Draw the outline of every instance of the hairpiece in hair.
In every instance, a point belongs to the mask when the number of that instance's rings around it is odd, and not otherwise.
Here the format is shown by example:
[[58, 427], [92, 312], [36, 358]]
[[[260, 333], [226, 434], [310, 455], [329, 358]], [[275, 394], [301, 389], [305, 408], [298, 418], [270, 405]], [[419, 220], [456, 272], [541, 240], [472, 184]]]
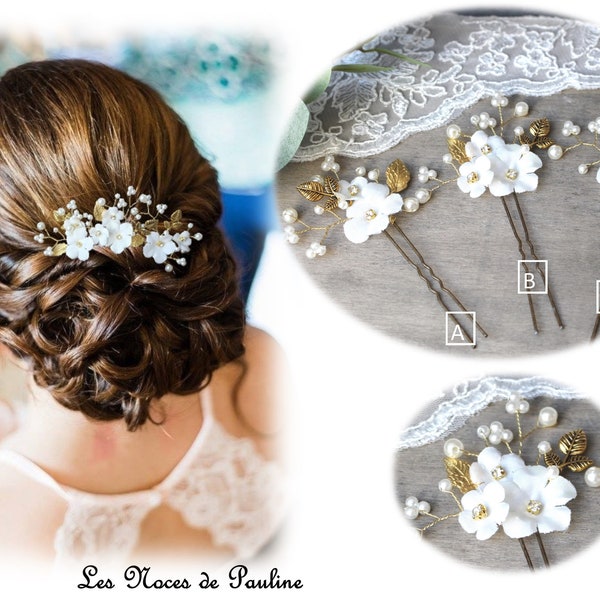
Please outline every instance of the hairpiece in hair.
[[[407, 189], [411, 180], [411, 174], [405, 163], [398, 159], [392, 162], [385, 171], [386, 185], [379, 182], [381, 172], [377, 169], [368, 170], [363, 165], [355, 169], [355, 177], [349, 181], [339, 178], [340, 165], [332, 155], [327, 155], [320, 168], [331, 176], [316, 175], [312, 180], [296, 187], [299, 193], [314, 205], [313, 210], [323, 220], [322, 224], [312, 225], [301, 219], [296, 208], [285, 208], [281, 215], [286, 225], [284, 229], [288, 243], [295, 244], [307, 233], [320, 232], [320, 240], [312, 242], [306, 251], [306, 256], [311, 259], [325, 255], [326, 251], [325, 241], [333, 229], [341, 226], [348, 240], [357, 244], [366, 242], [370, 236], [382, 233], [425, 282], [428, 288], [436, 297], [438, 302], [472, 346], [476, 346], [475, 336], [457, 320], [459, 314], [473, 321], [471, 331], [475, 334], [475, 327], [487, 338], [487, 333], [477, 321], [473, 312], [468, 311], [463, 304], [434, 271], [408, 237], [399, 224], [399, 213], [413, 213], [430, 200], [435, 188], [419, 187], [412, 196], [402, 196], [401, 192]], [[420, 167], [417, 179], [423, 185], [437, 178], [437, 173], [426, 167]]]
[[152, 214], [151, 207], [153, 203], [150, 195], [140, 194], [135, 198], [137, 191], [130, 185], [124, 198], [119, 194], [115, 194], [112, 206], [108, 205], [106, 199], [100, 198], [96, 201], [93, 214], [78, 211], [76, 200], [71, 200], [66, 206], [55, 211], [53, 217], [59, 225], [52, 228], [52, 233], [44, 222], [37, 223], [38, 232], [33, 239], [39, 243], [49, 243], [43, 253], [48, 256], [65, 256], [82, 261], [88, 260], [91, 251], [97, 248], [107, 248], [115, 254], [119, 254], [129, 247], [141, 247], [145, 258], [151, 258], [158, 264], [164, 264], [165, 271], [173, 272], [173, 262], [183, 267], [187, 260], [179, 255], [189, 253], [192, 240], [201, 240], [203, 236], [200, 232], [192, 234], [193, 224], [182, 221], [182, 213], [178, 210], [172, 213], [168, 219], [162, 218], [167, 209], [167, 204], [156, 204]]
[[[545, 565], [550, 566], [540, 534], [567, 530], [571, 521], [571, 509], [566, 505], [577, 496], [576, 486], [560, 474], [568, 471], [575, 473], [585, 472], [584, 481], [589, 487], [600, 487], [600, 471], [586, 455], [587, 437], [582, 429], [570, 431], [561, 436], [556, 451], [549, 441], [540, 441], [537, 446], [538, 456], [536, 465], [527, 465], [522, 457], [525, 440], [537, 430], [554, 427], [558, 421], [558, 412], [553, 406], [545, 406], [539, 410], [536, 425], [528, 432], [523, 431], [522, 416], [531, 410], [529, 402], [517, 394], [511, 394], [505, 405], [506, 412], [515, 416], [517, 436], [498, 421], [477, 427], [477, 435], [485, 444], [485, 448], [477, 453], [466, 450], [462, 441], [456, 438], [447, 439], [444, 444], [444, 461], [447, 477], [438, 482], [439, 491], [451, 495], [457, 506], [457, 512], [443, 516], [433, 515], [430, 503], [411, 496], [405, 499], [404, 512], [407, 518], [416, 519], [422, 516], [429, 517], [429, 523], [419, 529], [422, 534], [435, 525], [456, 517], [461, 527], [481, 541], [489, 539], [501, 529], [509, 537], [518, 540], [530, 569], [535, 568], [524, 540], [533, 535], [536, 539]], [[502, 453], [497, 447], [504, 447], [508, 452]]]
[[[498, 110], [498, 119], [485, 112], [471, 117], [471, 123], [477, 130], [471, 135], [465, 136], [458, 125], [450, 124], [446, 130], [449, 152], [443, 158], [444, 162], [454, 167], [457, 177], [444, 183], [455, 181], [462, 192], [469, 194], [471, 198], [479, 198], [488, 190], [492, 196], [501, 198], [506, 215], [517, 242], [520, 255], [519, 270], [523, 269], [527, 277], [534, 277], [533, 271], [537, 270], [546, 290], [546, 294], [559, 328], [564, 326], [547, 279], [547, 271], [536, 253], [519, 199], [520, 194], [536, 190], [539, 181], [536, 171], [542, 167], [542, 161], [531, 148], [547, 149], [549, 159], [559, 159], [563, 151], [550, 137], [550, 123], [546, 117], [532, 121], [526, 131], [521, 125], [513, 129], [514, 140], [507, 143], [503, 137], [506, 128], [513, 119], [526, 117], [529, 112], [528, 103], [521, 101], [515, 104], [512, 116], [505, 119], [504, 110], [509, 104], [508, 98], [499, 93], [492, 96], [491, 103]], [[532, 294], [527, 293], [534, 333], [539, 331]], [[511, 199], [514, 206], [510, 207]]]

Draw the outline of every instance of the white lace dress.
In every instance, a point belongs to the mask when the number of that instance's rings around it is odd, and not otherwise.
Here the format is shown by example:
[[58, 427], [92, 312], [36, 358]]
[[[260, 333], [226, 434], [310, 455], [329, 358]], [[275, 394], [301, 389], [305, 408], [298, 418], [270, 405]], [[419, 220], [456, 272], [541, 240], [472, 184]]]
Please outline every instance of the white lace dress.
[[92, 494], [61, 485], [35, 463], [12, 450], [0, 449], [0, 462], [10, 465], [24, 474], [51, 489], [67, 503], [65, 518], [55, 535], [56, 567], [66, 566], [74, 561], [82, 562], [106, 556], [116, 563], [126, 560], [136, 547], [144, 518], [156, 507], [165, 505], [179, 512], [186, 523], [192, 528], [208, 531], [215, 546], [230, 550], [235, 557], [246, 558], [258, 552], [271, 538], [280, 524], [283, 512], [283, 490], [281, 468], [260, 456], [251, 440], [230, 435], [215, 418], [210, 402], [203, 401], [204, 421], [200, 431], [187, 453], [163, 481], [151, 489], [123, 494]]

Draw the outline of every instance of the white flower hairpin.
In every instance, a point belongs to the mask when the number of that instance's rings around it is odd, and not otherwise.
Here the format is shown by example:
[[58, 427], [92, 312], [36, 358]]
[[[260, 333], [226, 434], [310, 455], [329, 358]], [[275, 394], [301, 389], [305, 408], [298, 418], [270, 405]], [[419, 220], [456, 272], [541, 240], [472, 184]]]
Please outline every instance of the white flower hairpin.
[[[547, 291], [547, 297], [558, 325], [562, 330], [564, 326], [551, 290], [543, 263], [537, 256], [519, 199], [519, 195], [536, 190], [538, 185], [538, 171], [542, 166], [542, 161], [531, 148], [547, 149], [549, 159], [559, 159], [563, 150], [550, 139], [550, 124], [547, 118], [541, 118], [532, 122], [526, 130], [520, 124], [512, 129], [513, 138], [509, 143], [503, 137], [508, 125], [515, 119], [527, 117], [529, 110], [528, 104], [522, 101], [515, 104], [512, 116], [505, 118], [504, 110], [509, 104], [508, 98], [500, 94], [492, 96], [491, 104], [498, 110], [498, 117], [492, 117], [486, 111], [472, 116], [470, 122], [476, 129], [473, 134], [465, 135], [457, 124], [449, 125], [446, 130], [449, 152], [443, 156], [444, 163], [452, 165], [456, 172], [456, 178], [439, 182], [443, 184], [455, 181], [461, 191], [473, 198], [479, 198], [488, 192], [501, 200], [513, 233], [516, 238], [521, 259], [520, 266], [527, 275], [533, 277], [536, 269]], [[532, 294], [527, 294], [534, 332], [538, 334], [539, 330]], [[509, 204], [511, 198], [514, 205], [512, 213]]]
[[404, 514], [412, 520], [428, 516], [429, 522], [418, 530], [423, 534], [435, 525], [456, 517], [461, 528], [481, 541], [488, 540], [500, 532], [519, 542], [529, 568], [534, 569], [533, 561], [524, 541], [531, 536], [535, 536], [545, 567], [550, 565], [541, 535], [557, 531], [567, 531], [571, 522], [571, 509], [566, 505], [577, 496], [576, 486], [560, 474], [566, 471], [575, 473], [584, 472], [585, 483], [591, 487], [600, 487], [600, 471], [586, 455], [587, 437], [582, 429], [570, 431], [561, 436], [556, 451], [546, 439], [537, 444], [538, 459], [535, 465], [527, 465], [522, 456], [525, 441], [536, 431], [557, 426], [559, 415], [553, 406], [540, 408], [535, 426], [527, 432], [523, 431], [523, 415], [530, 411], [530, 403], [517, 394], [511, 394], [505, 405], [506, 412], [515, 416], [517, 436], [499, 421], [477, 427], [477, 436], [486, 444], [482, 451], [476, 452], [466, 450], [462, 441], [456, 438], [447, 439], [444, 444], [446, 478], [439, 481], [438, 490], [451, 496], [457, 507], [456, 512], [443, 516], [433, 515], [430, 503], [410, 496], [405, 499]]
[[95, 203], [93, 214], [79, 211], [75, 200], [70, 200], [66, 207], [56, 210], [53, 215], [56, 224], [50, 232], [45, 222], [38, 222], [37, 227], [38, 232], [34, 237], [35, 242], [47, 245], [43, 253], [48, 256], [66, 256], [74, 260], [87, 261], [94, 248], [107, 248], [117, 255], [132, 247], [141, 247], [145, 257], [153, 259], [157, 264], [163, 265], [166, 272], [173, 272], [174, 264], [186, 266], [186, 258], [180, 256], [189, 252], [193, 240], [199, 241], [203, 237], [201, 232], [192, 233], [195, 224], [183, 221], [181, 210], [174, 211], [168, 219], [163, 217], [168, 208], [166, 204], [156, 204], [152, 213], [151, 209], [153, 202], [151, 196], [142, 193], [136, 198], [136, 190], [130, 185], [125, 198], [116, 193], [111, 207], [104, 198], [99, 198]]
[[[347, 239], [356, 244], [364, 243], [373, 235], [383, 234], [400, 254], [425, 282], [428, 288], [436, 297], [438, 302], [473, 347], [477, 345], [471, 334], [475, 328], [463, 327], [458, 318], [458, 312], [467, 319], [487, 338], [487, 333], [480, 324], [425, 260], [422, 255], [403, 230], [398, 222], [400, 213], [413, 213], [430, 200], [432, 193], [438, 186], [432, 188], [420, 187], [410, 196], [400, 194], [408, 188], [411, 178], [410, 169], [400, 160], [393, 161], [385, 171], [385, 184], [380, 182], [381, 171], [361, 166], [355, 169], [355, 175], [350, 181], [339, 178], [340, 165], [332, 155], [327, 155], [321, 166], [322, 170], [330, 175], [318, 174], [309, 181], [297, 186], [299, 193], [313, 205], [313, 210], [319, 219], [318, 224], [309, 224], [307, 217], [301, 218], [296, 208], [285, 208], [282, 213], [286, 238], [289, 243], [297, 244], [304, 235], [315, 232], [321, 235], [318, 241], [313, 241], [305, 252], [310, 260], [325, 255], [327, 249], [325, 242], [333, 229], [341, 226]], [[421, 166], [417, 179], [423, 185], [437, 177], [437, 172]]]
[[[594, 152], [600, 154], [600, 117], [586, 123], [589, 134], [582, 133], [582, 128], [570, 120], [565, 121], [562, 128], [562, 135], [566, 137], [572, 137], [576, 141], [567, 147], [556, 145], [554, 153], [557, 159], [580, 148], [588, 151], [593, 154]], [[580, 163], [577, 167], [578, 174], [585, 175], [600, 165], [600, 156], [596, 159], [589, 162]], [[591, 335], [591, 341], [595, 340], [600, 329], [600, 312], [597, 312]], [[596, 181], [600, 184], [600, 167], [596, 171]], [[588, 135], [591, 134], [591, 141]]]

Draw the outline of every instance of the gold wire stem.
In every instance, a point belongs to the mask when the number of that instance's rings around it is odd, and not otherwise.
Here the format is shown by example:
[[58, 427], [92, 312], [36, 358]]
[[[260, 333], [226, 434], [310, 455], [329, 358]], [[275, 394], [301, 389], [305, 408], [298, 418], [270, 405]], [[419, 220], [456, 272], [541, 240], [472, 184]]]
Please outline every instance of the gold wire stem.
[[[527, 258], [523, 248], [523, 243], [520, 237], [504, 196], [503, 195], [502, 201], [512, 232], [518, 243], [518, 250], [522, 260], [522, 265], [526, 273], [530, 273], [526, 263]], [[535, 334], [539, 333], [539, 330], [535, 310], [533, 303], [533, 299], [531, 294], [527, 294], [530, 313]]]
[[458, 517], [460, 513], [450, 514], [443, 517], [437, 517], [433, 515], [427, 515], [435, 519], [432, 522], [423, 527], [418, 529], [418, 530], [422, 536], [427, 530], [441, 522], [445, 521], [449, 519]]
[[513, 193], [514, 200], [525, 235], [525, 240], [530, 250], [531, 255], [536, 262], [537, 269], [541, 277], [544, 284], [547, 288], [547, 296], [554, 314], [555, 318], [560, 329], [565, 328], [561, 318], [552, 293], [549, 283], [546, 283], [546, 277], [544, 272], [540, 265], [539, 259], [536, 254], [532, 241], [531, 241], [529, 232], [519, 200], [518, 196], [514, 191]]
[[523, 447], [523, 442], [524, 438], [523, 436], [521, 422], [520, 417], [520, 413], [517, 411], [515, 414], [516, 421], [519, 441], [519, 451], [518, 455], [520, 456], [522, 455]]

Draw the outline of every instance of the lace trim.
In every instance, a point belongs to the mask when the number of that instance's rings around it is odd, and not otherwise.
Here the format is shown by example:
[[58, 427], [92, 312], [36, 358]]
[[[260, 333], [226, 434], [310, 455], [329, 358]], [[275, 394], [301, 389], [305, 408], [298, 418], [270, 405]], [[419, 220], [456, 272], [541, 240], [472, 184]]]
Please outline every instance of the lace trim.
[[394, 68], [389, 71], [370, 73], [333, 72], [330, 84], [324, 93], [309, 106], [310, 116], [307, 132], [294, 160], [311, 161], [332, 152], [355, 158], [373, 155], [386, 151], [411, 135], [445, 125], [478, 101], [499, 91], [506, 95], [548, 96], [569, 88], [592, 89], [600, 87], [600, 28], [591, 24], [557, 17], [472, 17], [441, 13], [432, 18], [396, 27], [382, 33], [365, 45], [366, 49], [380, 47], [407, 55], [428, 65], [418, 66], [385, 54], [352, 52], [343, 57], [341, 62], [349, 64], [366, 63]]
[[563, 386], [559, 387], [554, 383], [545, 379], [536, 377], [511, 379], [511, 378], [491, 377], [458, 385], [454, 390], [451, 398], [441, 402], [428, 418], [415, 425], [408, 428], [401, 434], [397, 450], [403, 450], [426, 445], [441, 439], [463, 426], [469, 418], [477, 414], [493, 403], [506, 401], [511, 393], [517, 392], [526, 399], [542, 397], [554, 400], [574, 400], [582, 398], [578, 393]]

